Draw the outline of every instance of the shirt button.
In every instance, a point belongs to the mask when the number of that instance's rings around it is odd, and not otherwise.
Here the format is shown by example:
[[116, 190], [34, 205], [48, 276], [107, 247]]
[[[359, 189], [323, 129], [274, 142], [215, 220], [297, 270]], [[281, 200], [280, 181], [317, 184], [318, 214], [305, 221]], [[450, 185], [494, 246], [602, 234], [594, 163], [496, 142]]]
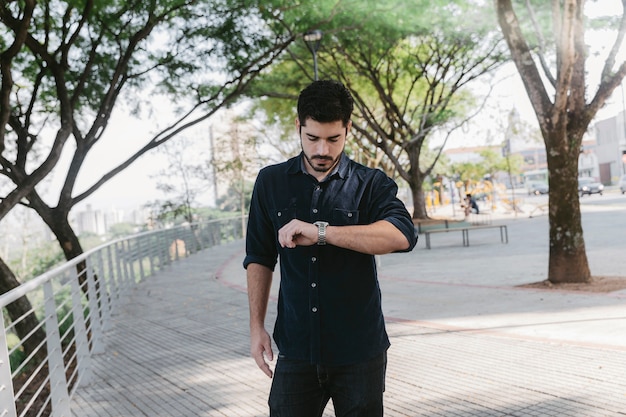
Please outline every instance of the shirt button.
[[282, 214], [283, 213], [279, 212], [277, 214], [278, 217], [282, 216]]
[[313, 313], [317, 312], [318, 308], [317, 310], [317, 307], [313, 307], [312, 310], [312, 312], [315, 312]]
[[318, 210], [317, 209], [313, 209], [312, 212], [314, 213], [318, 213]]
[[351, 213], [349, 213], [347, 214], [349, 218], [351, 218], [353, 214]]
[[317, 258], [315, 257], [313, 257], [311, 258], [312, 262], [316, 262], [317, 260]]
[[311, 287], [314, 288], [315, 288], [317, 284], [315, 283], [311, 283]]

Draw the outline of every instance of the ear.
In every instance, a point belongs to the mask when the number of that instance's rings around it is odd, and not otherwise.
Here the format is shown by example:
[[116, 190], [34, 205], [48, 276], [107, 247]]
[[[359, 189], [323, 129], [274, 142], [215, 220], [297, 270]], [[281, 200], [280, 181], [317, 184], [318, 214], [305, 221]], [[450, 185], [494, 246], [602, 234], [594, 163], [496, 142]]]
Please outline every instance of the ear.
[[295, 118], [295, 122], [296, 132], [299, 137], [301, 132], [301, 127], [300, 122], [298, 117]]
[[347, 137], [352, 127], [352, 120], [349, 120], [346, 126], [346, 137]]

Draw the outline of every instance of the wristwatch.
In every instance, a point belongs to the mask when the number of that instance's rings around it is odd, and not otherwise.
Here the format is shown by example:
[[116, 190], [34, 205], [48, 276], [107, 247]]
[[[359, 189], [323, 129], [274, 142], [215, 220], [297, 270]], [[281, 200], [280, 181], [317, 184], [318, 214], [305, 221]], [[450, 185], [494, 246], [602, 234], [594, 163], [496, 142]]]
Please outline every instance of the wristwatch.
[[312, 223], [318, 227], [318, 240], [317, 244], [320, 245], [326, 245], [326, 228], [329, 224], [328, 222], [320, 221], [315, 221], [317, 222]]

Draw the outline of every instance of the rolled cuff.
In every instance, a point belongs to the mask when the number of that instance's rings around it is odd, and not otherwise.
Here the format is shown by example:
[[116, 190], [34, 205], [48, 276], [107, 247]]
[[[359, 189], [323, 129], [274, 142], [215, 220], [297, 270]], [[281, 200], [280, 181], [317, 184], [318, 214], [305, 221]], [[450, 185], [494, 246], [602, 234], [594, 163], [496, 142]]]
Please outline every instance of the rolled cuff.
[[252, 263], [259, 264], [265, 266], [274, 271], [277, 261], [276, 259], [269, 259], [264, 257], [252, 255], [247, 255], [244, 259], [243, 263], [243, 267], [247, 270], [248, 265]]

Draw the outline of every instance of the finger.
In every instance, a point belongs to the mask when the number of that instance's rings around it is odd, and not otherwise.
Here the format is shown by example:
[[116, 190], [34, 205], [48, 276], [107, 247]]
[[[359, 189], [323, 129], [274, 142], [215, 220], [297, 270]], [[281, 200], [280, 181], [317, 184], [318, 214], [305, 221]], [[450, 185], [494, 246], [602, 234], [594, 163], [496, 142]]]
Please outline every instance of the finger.
[[272, 378], [273, 374], [273, 373], [268, 364], [266, 363], [264, 363], [264, 366], [260, 369], [270, 378]]
[[285, 230], [281, 230], [278, 237], [281, 247], [294, 248], [296, 245], [294, 241], [294, 235], [292, 232]]
[[291, 239], [291, 235], [287, 230], [287, 226], [285, 226], [279, 230], [278, 235], [278, 239], [279, 243], [283, 248], [289, 245]]
[[261, 371], [271, 378], [272, 376], [272, 372], [268, 364], [264, 360], [262, 356], [259, 359], [255, 358], [257, 365]]
[[[259, 353], [254, 355], [255, 363], [256, 361], [257, 365], [261, 370], [263, 372], [269, 377], [271, 378], [272, 376], [272, 372], [268, 363], [265, 361], [263, 352], [259, 352]], [[272, 359], [273, 355], [271, 351], [269, 352], [268, 353], [268, 358]]]

